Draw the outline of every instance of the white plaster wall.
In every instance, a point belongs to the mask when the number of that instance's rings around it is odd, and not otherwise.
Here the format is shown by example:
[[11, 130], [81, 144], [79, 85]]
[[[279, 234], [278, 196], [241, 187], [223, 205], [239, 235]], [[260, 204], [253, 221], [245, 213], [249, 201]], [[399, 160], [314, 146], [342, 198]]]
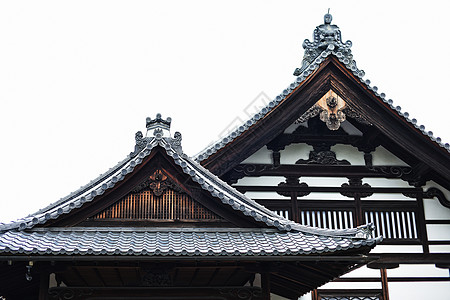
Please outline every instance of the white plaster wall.
[[362, 200], [387, 200], [406, 201], [412, 201], [415, 199], [407, 197], [402, 194], [379, 193], [374, 193], [374, 194], [368, 197], [363, 198]]
[[243, 163], [249, 163], [257, 164], [255, 163], [264, 164], [271, 164], [272, 162], [272, 160], [271, 151], [268, 150], [266, 146], [264, 146], [242, 162]]
[[364, 153], [361, 152], [356, 148], [352, 146], [348, 145], [336, 145], [332, 147], [330, 149], [336, 153], [336, 158], [339, 160], [345, 160], [349, 161], [352, 165], [365, 165], [364, 157]]
[[423, 250], [421, 245], [377, 245], [370, 253], [374, 254], [379, 253], [423, 253]]
[[389, 292], [391, 300], [402, 300], [404, 299], [413, 300], [440, 299], [444, 300], [449, 299], [450, 291], [450, 282], [389, 282]]
[[378, 178], [364, 178], [362, 183], [367, 183], [373, 187], [394, 187], [411, 188], [411, 186], [405, 181], [401, 179]]
[[434, 199], [425, 199], [423, 200], [424, 204], [425, 218], [427, 220], [449, 220], [450, 218], [450, 209], [443, 206], [442, 206], [436, 198], [432, 198]]
[[330, 282], [320, 287], [319, 289], [343, 289], [347, 290], [358, 289], [381, 289], [381, 282]]
[[[450, 282], [439, 282], [435, 281], [427, 282], [394, 282], [390, 281], [388, 285], [390, 298], [394, 300], [399, 299], [417, 300], [421, 299], [450, 299], [448, 298], [450, 291]], [[433, 265], [413, 265], [403, 264], [398, 268], [386, 270], [389, 278], [394, 277], [449, 277], [449, 273], [448, 269], [443, 269], [437, 268]]]
[[310, 193], [309, 195], [299, 198], [299, 200], [343, 200], [351, 200], [351, 198], [349, 198], [340, 194], [341, 193]]
[[371, 269], [366, 266], [363, 266], [359, 268], [340, 277], [341, 278], [346, 278], [365, 277], [379, 278], [381, 277], [380, 272], [378, 269]]
[[375, 166], [386, 165], [407, 166], [408, 166], [406, 163], [394, 155], [383, 147], [380, 146], [376, 148], [376, 150], [372, 153], [373, 161], [373, 165]]
[[449, 270], [435, 267], [435, 265], [427, 264], [422, 265], [418, 264], [403, 264], [396, 268], [392, 269], [388, 269], [387, 272], [388, 277], [449, 277]]
[[245, 195], [250, 198], [253, 199], [281, 199], [290, 200], [290, 197], [286, 197], [278, 194], [279, 193], [273, 192], [246, 192]]
[[233, 185], [236, 186], [249, 185], [258, 186], [276, 186], [281, 182], [285, 182], [286, 178], [281, 176], [262, 176], [260, 177], [245, 177], [241, 179], [239, 179], [237, 183]]
[[[431, 199], [424, 199], [424, 204], [425, 218], [428, 220], [450, 220], [450, 209], [440, 204], [437, 198]], [[429, 181], [424, 188], [425, 191], [432, 187], [437, 188], [442, 191], [446, 198], [450, 201], [450, 191], [449, 191], [433, 181]]]
[[306, 182], [309, 186], [314, 187], [339, 187], [344, 183], [348, 183], [348, 179], [344, 177], [301, 177], [300, 180], [302, 182]]
[[450, 245], [430, 245], [429, 247], [430, 253], [446, 253], [450, 252]]
[[428, 240], [445, 240], [449, 241], [450, 239], [450, 224], [427, 224], [426, 226], [428, 238]]
[[306, 161], [309, 157], [309, 153], [313, 150], [313, 147], [308, 145], [304, 143], [300, 143], [296, 144], [292, 144], [287, 146], [284, 150], [280, 151], [280, 163], [283, 164], [295, 164], [296, 161], [300, 159], [305, 159]]

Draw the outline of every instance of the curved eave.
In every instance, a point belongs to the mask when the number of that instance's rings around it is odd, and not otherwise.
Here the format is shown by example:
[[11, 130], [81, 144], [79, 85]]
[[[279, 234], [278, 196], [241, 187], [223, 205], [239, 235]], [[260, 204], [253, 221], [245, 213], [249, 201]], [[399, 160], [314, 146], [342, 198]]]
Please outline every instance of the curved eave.
[[119, 256], [124, 257], [131, 256], [156, 257], [207, 257], [211, 258], [234, 257], [278, 257], [282, 256], [291, 257], [307, 255], [330, 255], [362, 248], [369, 250], [382, 240], [379, 238], [368, 238], [362, 239], [333, 237], [310, 234], [297, 231], [284, 231], [255, 229], [241, 230], [215, 230], [211, 228], [203, 231], [189, 230], [173, 231], [169, 228], [164, 228], [134, 231], [122, 231], [118, 228], [112, 229], [96, 228], [97, 230], [87, 230], [83, 228], [62, 229], [54, 228], [50, 230], [33, 230], [21, 231], [13, 230], [0, 234], [0, 256], [11, 255], [56, 256]]

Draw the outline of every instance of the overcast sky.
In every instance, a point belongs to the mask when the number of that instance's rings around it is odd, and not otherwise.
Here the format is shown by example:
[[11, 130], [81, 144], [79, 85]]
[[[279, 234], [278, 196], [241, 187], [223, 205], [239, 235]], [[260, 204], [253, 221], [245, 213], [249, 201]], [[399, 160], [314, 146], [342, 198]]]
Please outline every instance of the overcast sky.
[[305, 38], [312, 39], [313, 28], [323, 23], [323, 16], [330, 7], [334, 23], [340, 27], [344, 41], [351, 40], [353, 53], [358, 67], [364, 70], [368, 79], [405, 111], [446, 142], [450, 142], [448, 126], [450, 96], [447, 90], [450, 80], [448, 24], [449, 1], [321, 1], [314, 4], [298, 1], [192, 1], [0, 1], [0, 130], [2, 143], [0, 149], [0, 221], [7, 221], [27, 215], [68, 194], [113, 166], [134, 149], [134, 133], [145, 128], [145, 118], [159, 113], [172, 119], [172, 132], [179, 131], [183, 134], [183, 150], [189, 155], [194, 155], [216, 139], [230, 124], [247, 118], [247, 107], [255, 98], [274, 97], [296, 79], [291, 73], [300, 65], [303, 54], [302, 43]]

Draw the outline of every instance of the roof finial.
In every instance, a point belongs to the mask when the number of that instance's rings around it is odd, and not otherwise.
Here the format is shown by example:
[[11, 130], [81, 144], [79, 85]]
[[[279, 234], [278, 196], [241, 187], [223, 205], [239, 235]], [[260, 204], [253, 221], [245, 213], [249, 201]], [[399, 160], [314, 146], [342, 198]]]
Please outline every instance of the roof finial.
[[170, 133], [171, 119], [169, 116], [166, 120], [162, 119], [161, 114], [157, 113], [155, 120], [148, 117], [146, 119], [146, 123], [147, 133], [145, 137], [141, 131], [138, 131], [135, 135], [136, 144], [134, 152], [130, 153], [131, 156], [134, 157], [150, 143], [150, 144], [155, 142], [159, 145], [168, 145], [179, 154], [182, 154], [182, 150], [181, 143], [182, 138], [181, 133], [175, 132], [173, 139]]
[[352, 45], [351, 41], [342, 42], [340, 28], [336, 25], [331, 25], [332, 16], [329, 12], [324, 15], [324, 23], [316, 27], [313, 34], [314, 40], [312, 42], [307, 39], [303, 42], [303, 47], [305, 50], [305, 52], [301, 67], [296, 69], [294, 73], [295, 76], [299, 76], [323, 51], [339, 51], [341, 54], [348, 55], [352, 52], [350, 49]]
[[324, 24], [328, 24], [327, 25], [331, 24], [332, 19], [332, 15], [329, 13], [330, 9], [331, 8], [328, 8], [328, 12], [324, 15]]
[[170, 129], [171, 122], [171, 118], [169, 117], [165, 120], [162, 119], [161, 114], [157, 113], [156, 118], [152, 120], [149, 116], [146, 120], [146, 122], [147, 134], [150, 130], [154, 129], [159, 131], [161, 130], [165, 130], [169, 131]]

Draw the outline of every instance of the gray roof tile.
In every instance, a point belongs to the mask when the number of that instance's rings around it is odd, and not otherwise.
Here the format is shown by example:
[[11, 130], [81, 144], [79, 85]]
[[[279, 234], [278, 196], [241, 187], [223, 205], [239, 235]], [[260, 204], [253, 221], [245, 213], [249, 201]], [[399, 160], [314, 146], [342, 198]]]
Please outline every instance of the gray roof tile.
[[83, 228], [62, 229], [54, 228], [50, 230], [43, 230], [19, 231], [13, 230], [0, 234], [0, 253], [6, 254], [71, 255], [170, 255], [181, 256], [192, 255], [196, 256], [271, 255], [291, 255], [332, 252], [365, 246], [373, 247], [380, 239], [361, 239], [334, 237], [324, 237], [296, 231], [284, 232], [269, 229], [261, 230], [257, 229], [243, 230], [206, 229], [202, 231], [185, 229], [172, 231], [168, 229], [151, 229], [136, 231], [118, 231], [121, 229], [101, 228], [94, 230], [87, 230]]

